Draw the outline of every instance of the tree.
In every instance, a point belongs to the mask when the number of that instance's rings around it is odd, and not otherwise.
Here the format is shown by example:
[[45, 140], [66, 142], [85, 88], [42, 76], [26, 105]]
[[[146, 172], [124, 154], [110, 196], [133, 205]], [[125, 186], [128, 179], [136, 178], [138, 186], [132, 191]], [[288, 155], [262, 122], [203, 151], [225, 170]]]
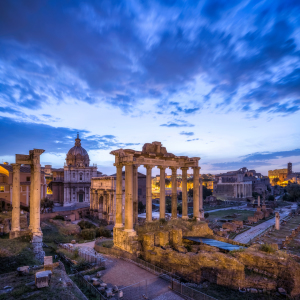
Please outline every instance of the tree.
[[270, 201], [274, 201], [275, 199], [276, 198], [272, 195], [269, 195], [268, 200]]
[[166, 212], [171, 213], [171, 203], [172, 201], [170, 196], [166, 196]]
[[207, 199], [205, 198], [212, 195], [212, 191], [206, 187], [204, 185], [203, 188], [203, 199]]
[[188, 197], [192, 198], [193, 196], [193, 189], [189, 189], [188, 192]]
[[167, 178], [165, 178], [165, 185], [166, 187], [170, 186], [171, 182], [171, 180]]
[[155, 181], [155, 186], [158, 188], [160, 188], [160, 182], [158, 180], [156, 183]]
[[179, 214], [182, 214], [182, 204], [181, 203], [177, 205], [177, 210]]
[[144, 210], [146, 206], [147, 205], [144, 205], [140, 200], [138, 203], [138, 212], [144, 212]]
[[296, 183], [292, 183], [294, 184], [289, 184], [286, 188], [287, 191], [292, 199], [292, 201], [297, 202], [295, 201], [300, 200], [300, 185]]

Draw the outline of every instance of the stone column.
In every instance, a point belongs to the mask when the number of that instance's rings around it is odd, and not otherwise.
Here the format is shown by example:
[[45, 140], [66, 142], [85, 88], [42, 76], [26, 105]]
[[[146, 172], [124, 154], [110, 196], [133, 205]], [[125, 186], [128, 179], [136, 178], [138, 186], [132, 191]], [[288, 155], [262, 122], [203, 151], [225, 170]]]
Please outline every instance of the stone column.
[[200, 215], [199, 208], [200, 210], [199, 203], [199, 173], [200, 167], [195, 167], [191, 168], [193, 169], [193, 217], [197, 219], [198, 220], [200, 220]]
[[258, 196], [258, 207], [260, 207], [260, 196]]
[[40, 226], [40, 205], [41, 197], [40, 199], [41, 178], [41, 174], [40, 170], [41, 166], [39, 162], [39, 156], [36, 158], [38, 162], [34, 164], [34, 175], [33, 182], [34, 180], [33, 199], [34, 206], [33, 209], [33, 214], [32, 233], [35, 235], [42, 235], [42, 232]]
[[112, 222], [113, 220], [113, 206], [112, 202], [113, 204], [112, 194], [110, 191], [108, 195], [109, 199], [109, 221]]
[[90, 190], [90, 210], [93, 210], [94, 208], [94, 190], [92, 187]]
[[133, 165], [133, 218], [134, 224], [138, 224], [138, 165]]
[[35, 165], [31, 164], [31, 168], [30, 187], [30, 212], [29, 210], [30, 218], [29, 228], [31, 231], [33, 227], [34, 211], [34, 200], [33, 202], [34, 196], [33, 197], [34, 191], [34, 166]]
[[203, 191], [202, 176], [200, 179], [199, 198], [200, 198], [199, 201], [199, 206], [200, 218], [204, 218], [203, 200]]
[[152, 192], [151, 179], [151, 175], [152, 167], [148, 165], [145, 165], [146, 171], [146, 221], [148, 222], [152, 222]]
[[120, 164], [116, 166], [117, 171], [116, 176], [116, 222], [115, 227], [118, 228], [123, 227], [122, 212], [122, 171], [123, 165]]
[[188, 219], [188, 211], [187, 194], [187, 173], [188, 167], [183, 167], [181, 168], [182, 172], [182, 219]]
[[124, 231], [130, 233], [131, 233], [135, 232], [133, 228], [133, 166], [130, 162], [125, 165], [125, 227]]
[[17, 237], [20, 230], [20, 164], [12, 164], [13, 168], [13, 181], [12, 202], [12, 220], [11, 229], [12, 233], [10, 235], [11, 238]]
[[178, 168], [174, 167], [169, 168], [172, 170], [171, 183], [172, 181], [172, 195], [171, 210], [172, 214], [171, 218], [173, 219], [177, 219], [177, 204], [178, 206], [177, 199], [177, 169]]
[[160, 166], [158, 167], [160, 170], [160, 219], [165, 219], [165, 209], [166, 205], [165, 200], [165, 167]]
[[279, 212], [275, 212], [275, 228], [276, 230], [280, 230], [280, 216]]

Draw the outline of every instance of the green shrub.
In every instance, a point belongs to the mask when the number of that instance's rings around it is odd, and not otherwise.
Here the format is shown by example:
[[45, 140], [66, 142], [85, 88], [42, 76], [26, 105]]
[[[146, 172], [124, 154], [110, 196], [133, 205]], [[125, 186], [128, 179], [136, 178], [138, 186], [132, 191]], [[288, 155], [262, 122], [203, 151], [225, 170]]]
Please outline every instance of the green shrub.
[[95, 238], [96, 234], [95, 230], [93, 229], [84, 229], [81, 231], [81, 235], [83, 239], [88, 240], [93, 240]]
[[60, 215], [57, 215], [52, 219], [57, 220], [63, 220], [64, 222], [64, 217]]
[[275, 251], [275, 249], [269, 244], [263, 244], [260, 246], [260, 250], [268, 253], [274, 253]]
[[106, 229], [103, 227], [99, 227], [95, 229], [95, 231], [96, 237], [100, 237], [102, 236], [107, 237], [111, 237], [112, 235], [111, 236], [111, 231], [107, 229]]
[[165, 225], [167, 222], [167, 220], [163, 218], [161, 218], [160, 217], [159, 222], [161, 225]]
[[189, 245], [185, 245], [185, 247], [189, 253], [190, 251], [191, 253], [192, 249], [191, 245], [187, 244]]
[[92, 223], [84, 220], [82, 220], [78, 223], [78, 227], [79, 225], [81, 229], [93, 229], [97, 227]]

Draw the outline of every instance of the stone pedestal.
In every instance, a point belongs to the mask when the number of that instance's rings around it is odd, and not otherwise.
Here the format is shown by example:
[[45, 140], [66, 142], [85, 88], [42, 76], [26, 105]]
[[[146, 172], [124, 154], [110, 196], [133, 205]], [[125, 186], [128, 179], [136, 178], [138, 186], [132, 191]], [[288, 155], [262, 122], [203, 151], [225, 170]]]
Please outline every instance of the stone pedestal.
[[37, 288], [49, 287], [50, 286], [50, 282], [52, 273], [50, 270], [45, 271], [37, 272], [35, 275], [35, 284]]
[[38, 260], [42, 261], [44, 260], [45, 252], [43, 250], [43, 243], [42, 241], [43, 239], [42, 235], [33, 235], [32, 240], [33, 251], [35, 255]]

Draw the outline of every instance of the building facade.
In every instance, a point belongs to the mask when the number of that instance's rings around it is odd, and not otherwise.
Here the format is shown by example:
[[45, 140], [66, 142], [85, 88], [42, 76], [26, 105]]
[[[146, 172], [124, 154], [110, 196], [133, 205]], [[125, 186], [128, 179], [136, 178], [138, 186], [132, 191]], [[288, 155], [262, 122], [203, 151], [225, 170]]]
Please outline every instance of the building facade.
[[268, 171], [268, 176], [272, 185], [272, 186], [279, 185], [283, 187], [284, 187], [290, 183], [296, 183], [300, 184], [300, 172], [293, 172], [292, 167], [292, 163], [289, 162], [287, 165], [287, 168], [283, 169], [279, 169], [271, 170]]
[[[13, 182], [13, 165], [6, 163], [4, 164], [0, 164], [0, 204], [2, 209], [10, 209], [12, 204], [12, 198], [13, 192], [12, 194]], [[32, 175], [31, 172], [31, 167], [28, 165], [22, 165], [20, 168], [20, 204], [23, 206], [29, 206], [30, 200], [30, 187]], [[44, 172], [41, 172], [41, 185], [40, 189], [41, 193], [41, 199], [45, 198], [47, 194], [47, 186]]]

